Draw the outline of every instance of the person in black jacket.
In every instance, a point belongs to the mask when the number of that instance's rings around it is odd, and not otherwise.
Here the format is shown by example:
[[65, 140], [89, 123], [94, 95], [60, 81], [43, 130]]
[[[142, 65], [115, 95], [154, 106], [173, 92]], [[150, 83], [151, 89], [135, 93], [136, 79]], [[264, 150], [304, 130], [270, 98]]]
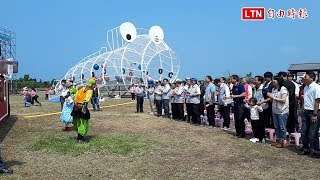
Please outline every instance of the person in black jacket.
[[93, 91], [91, 101], [91, 103], [93, 107], [93, 111], [101, 111], [100, 107], [99, 96], [99, 89], [96, 84], [95, 86], [94, 84]]
[[272, 82], [273, 74], [274, 73], [269, 72], [265, 72], [264, 75], [264, 80], [262, 93], [265, 100], [257, 103], [259, 105], [261, 105], [263, 103], [268, 103], [268, 107], [265, 109], [264, 109], [262, 113], [262, 117], [261, 117], [263, 120], [266, 128], [274, 128], [273, 118], [272, 113], [272, 102], [267, 95], [267, 93], [271, 93], [274, 86]]
[[290, 134], [291, 133], [295, 132], [295, 129], [297, 125], [297, 105], [295, 95], [295, 84], [287, 78], [288, 76], [286, 72], [279, 72], [278, 75], [283, 77], [284, 81], [284, 86], [288, 89], [289, 95], [289, 114], [287, 122], [287, 130]]
[[201, 95], [200, 96], [200, 113], [202, 119], [204, 115], [204, 98], [203, 98], [205, 94], [204, 82], [203, 81], [199, 81], [198, 84], [200, 88]]

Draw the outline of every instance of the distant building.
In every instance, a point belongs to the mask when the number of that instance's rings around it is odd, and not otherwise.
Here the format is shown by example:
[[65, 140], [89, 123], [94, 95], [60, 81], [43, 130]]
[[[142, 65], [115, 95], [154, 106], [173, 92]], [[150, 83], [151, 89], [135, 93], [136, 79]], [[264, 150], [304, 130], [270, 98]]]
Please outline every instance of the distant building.
[[316, 81], [319, 82], [320, 78], [320, 63], [303, 63], [301, 64], [291, 64], [288, 70], [289, 72], [294, 74], [295, 75], [295, 79], [298, 81], [304, 76], [306, 71], [314, 71], [316, 73], [317, 77]]

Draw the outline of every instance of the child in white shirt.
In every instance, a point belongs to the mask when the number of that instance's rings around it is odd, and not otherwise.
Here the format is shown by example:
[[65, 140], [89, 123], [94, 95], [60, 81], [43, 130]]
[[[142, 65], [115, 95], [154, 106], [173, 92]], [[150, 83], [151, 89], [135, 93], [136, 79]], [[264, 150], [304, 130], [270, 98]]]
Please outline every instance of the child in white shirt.
[[258, 142], [265, 143], [265, 129], [263, 120], [261, 120], [259, 119], [260, 115], [259, 115], [263, 110], [263, 108], [262, 107], [257, 105], [257, 99], [254, 97], [253, 97], [249, 99], [248, 103], [244, 104], [246, 105], [244, 106], [250, 110], [250, 116], [252, 129], [254, 137], [255, 138], [250, 139], [250, 141], [254, 142]]

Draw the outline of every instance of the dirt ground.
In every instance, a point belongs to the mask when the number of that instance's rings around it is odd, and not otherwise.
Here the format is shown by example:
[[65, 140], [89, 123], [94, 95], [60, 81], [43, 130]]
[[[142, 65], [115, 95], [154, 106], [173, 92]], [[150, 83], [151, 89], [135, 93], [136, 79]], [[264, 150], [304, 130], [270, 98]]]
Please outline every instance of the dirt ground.
[[[135, 114], [135, 103], [119, 106], [103, 108], [101, 112], [91, 112], [92, 127], [89, 131], [89, 143], [82, 145], [76, 145], [76, 132], [62, 132], [63, 126], [60, 122], [59, 115], [31, 118], [25, 118], [26, 115], [41, 114], [59, 111], [60, 107], [58, 103], [43, 102], [41, 106], [23, 107], [21, 97], [14, 95], [11, 99], [11, 116], [8, 122], [0, 128], [0, 139], [2, 143], [2, 155], [6, 162], [6, 166], [14, 170], [14, 175], [1, 175], [0, 179], [320, 179], [320, 160], [297, 156], [297, 149], [292, 145], [282, 149], [273, 148], [268, 144], [255, 144], [245, 139], [238, 139], [230, 133], [224, 132], [218, 128], [210, 129], [201, 126], [197, 127], [189, 124], [155, 117], [148, 114], [149, 106], [145, 101], [145, 114]], [[130, 102], [129, 98], [119, 100], [108, 100], [102, 103], [102, 106]], [[129, 143], [138, 140], [139, 146]]]

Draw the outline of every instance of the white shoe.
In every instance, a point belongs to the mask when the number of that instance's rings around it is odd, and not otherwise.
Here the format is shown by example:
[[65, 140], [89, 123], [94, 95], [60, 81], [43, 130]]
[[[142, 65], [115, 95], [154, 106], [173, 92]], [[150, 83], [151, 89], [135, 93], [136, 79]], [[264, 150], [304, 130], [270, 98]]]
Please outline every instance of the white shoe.
[[258, 142], [260, 140], [257, 138], [251, 138], [250, 141], [254, 143]]

